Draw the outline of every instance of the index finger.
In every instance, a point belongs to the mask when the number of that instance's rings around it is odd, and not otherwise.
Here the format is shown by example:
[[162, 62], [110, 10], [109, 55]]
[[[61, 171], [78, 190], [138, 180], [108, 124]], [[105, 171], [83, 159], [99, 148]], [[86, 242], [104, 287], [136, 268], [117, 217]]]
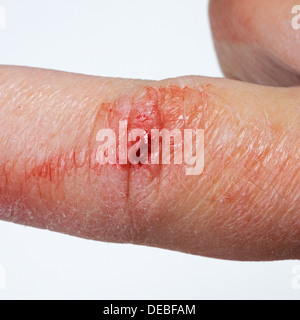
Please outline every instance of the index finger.
[[[153, 246], [217, 258], [245, 260], [265, 260], [299, 258], [300, 254], [299, 148], [299, 113], [294, 104], [300, 105], [299, 91], [295, 89], [279, 89], [256, 86], [233, 81], [196, 77], [172, 79], [158, 82], [94, 77], [28, 68], [0, 67], [0, 164], [0, 219], [90, 239]], [[162, 163], [160, 155], [158, 163], [138, 164], [120, 161], [123, 154], [113, 150], [112, 154], [101, 154], [118, 162], [102, 164], [98, 161], [99, 142], [97, 136], [101, 129], [116, 131], [121, 121], [129, 123], [127, 129], [113, 144], [120, 145], [123, 138], [129, 154], [135, 138], [130, 142], [129, 136], [136, 128], [144, 131], [140, 139], [143, 148], [134, 151], [136, 157], [146, 160], [145, 153], [156, 141], [145, 145], [144, 138], [152, 138], [152, 130], [178, 130], [184, 134], [186, 130], [205, 129], [205, 169], [198, 174], [188, 175], [186, 164]], [[173, 150], [178, 142], [175, 138], [171, 145]]]

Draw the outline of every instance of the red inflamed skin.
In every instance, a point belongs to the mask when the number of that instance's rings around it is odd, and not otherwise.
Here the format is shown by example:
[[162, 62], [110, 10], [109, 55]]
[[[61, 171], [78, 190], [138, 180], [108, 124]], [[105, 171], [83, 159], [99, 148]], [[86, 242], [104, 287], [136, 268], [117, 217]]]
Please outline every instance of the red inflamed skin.
[[[197, 77], [186, 77], [161, 81], [146, 81], [104, 78], [22, 67], [1, 66], [0, 74], [0, 216], [2, 220], [63, 233], [83, 238], [109, 242], [128, 243], [157, 247], [216, 258], [240, 260], [268, 260], [300, 258], [300, 168], [299, 164], [300, 142], [300, 93], [298, 88], [275, 88], [242, 83], [237, 81]], [[148, 164], [119, 163], [122, 145], [117, 143], [117, 164], [100, 164], [97, 157], [100, 144], [96, 137], [100, 130], [109, 128], [117, 131], [120, 121], [128, 123], [128, 130], [143, 129], [150, 141], [147, 147], [151, 151], [151, 130], [203, 129], [205, 138], [204, 157], [204, 171], [199, 175], [186, 175], [186, 163], [155, 164], [149, 159]], [[126, 148], [130, 149], [134, 142], [128, 142]]]

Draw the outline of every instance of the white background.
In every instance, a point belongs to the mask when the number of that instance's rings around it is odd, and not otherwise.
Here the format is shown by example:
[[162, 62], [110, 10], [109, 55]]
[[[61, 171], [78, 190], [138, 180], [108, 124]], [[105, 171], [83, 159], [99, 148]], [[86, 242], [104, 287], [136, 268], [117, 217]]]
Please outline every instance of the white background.
[[[215, 54], [209, 28], [207, 0], [28, 0], [0, 0], [0, 4], [6, 8], [6, 30], [0, 30], [0, 64], [15, 64], [107, 76], [154, 79], [193, 74], [209, 76], [222, 76]], [[293, 277], [292, 271], [300, 262], [246, 263], [220, 261], [157, 249], [125, 245], [98, 243], [16, 225], [0, 222], [0, 295], [0, 299], [159, 299], [300, 299], [300, 291], [292, 287]], [[4, 290], [4, 276], [6, 280]]]

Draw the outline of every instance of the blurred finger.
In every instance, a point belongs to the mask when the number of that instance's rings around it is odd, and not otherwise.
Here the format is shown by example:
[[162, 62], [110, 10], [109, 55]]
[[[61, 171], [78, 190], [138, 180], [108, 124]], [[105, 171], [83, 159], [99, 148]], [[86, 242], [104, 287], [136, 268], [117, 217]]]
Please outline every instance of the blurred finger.
[[278, 86], [292, 86], [300, 84], [300, 29], [297, 28], [298, 22], [300, 26], [299, 5], [299, 1], [295, 0], [242, 0], [211, 0], [210, 5], [210, 12], [211, 24], [217, 52], [222, 69], [225, 75], [229, 78], [260, 84]]

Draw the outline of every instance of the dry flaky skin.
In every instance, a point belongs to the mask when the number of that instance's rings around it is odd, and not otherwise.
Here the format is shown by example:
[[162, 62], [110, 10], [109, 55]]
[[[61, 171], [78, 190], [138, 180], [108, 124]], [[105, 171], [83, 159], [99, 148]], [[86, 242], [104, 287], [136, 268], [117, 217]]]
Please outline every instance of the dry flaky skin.
[[[197, 77], [188, 77], [157, 82], [100, 78], [27, 68], [0, 67], [0, 145], [2, 151], [0, 155], [1, 172], [0, 177], [0, 219], [66, 233], [81, 237], [103, 241], [126, 242], [160, 247], [219, 258], [246, 260], [288, 259], [300, 257], [299, 120], [300, 93], [298, 89], [277, 89], [244, 84], [232, 81]], [[110, 127], [116, 129], [120, 120], [128, 120], [128, 129], [141, 128], [148, 132], [152, 129], [205, 128], [205, 170], [201, 176], [185, 176], [185, 166], [171, 165], [114, 165], [100, 166], [96, 160], [97, 141], [96, 136], [98, 130]]]

